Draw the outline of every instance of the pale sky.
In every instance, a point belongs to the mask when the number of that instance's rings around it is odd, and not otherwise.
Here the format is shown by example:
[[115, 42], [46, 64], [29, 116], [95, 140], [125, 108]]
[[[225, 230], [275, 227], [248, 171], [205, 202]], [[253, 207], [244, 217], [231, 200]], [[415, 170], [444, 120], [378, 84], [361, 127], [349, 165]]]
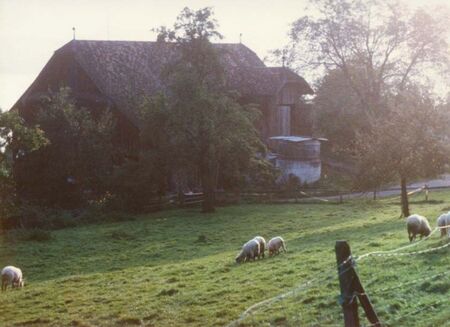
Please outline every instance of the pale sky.
[[[209, 6], [214, 8], [216, 19], [220, 22], [219, 30], [224, 36], [224, 42], [239, 42], [239, 34], [243, 33], [242, 42], [264, 59], [269, 50], [282, 47], [286, 42], [290, 23], [302, 16], [306, 1], [302, 0], [165, 0], [0, 0], [0, 108], [7, 111], [13, 105], [37, 76], [54, 51], [72, 39], [72, 27], [76, 26], [76, 38], [92, 40], [155, 40], [155, 34], [149, 30], [160, 25], [172, 26], [179, 12], [186, 6], [195, 9]], [[450, 4], [450, 0], [409, 0], [408, 4], [415, 6], [424, 6], [444, 4]]]

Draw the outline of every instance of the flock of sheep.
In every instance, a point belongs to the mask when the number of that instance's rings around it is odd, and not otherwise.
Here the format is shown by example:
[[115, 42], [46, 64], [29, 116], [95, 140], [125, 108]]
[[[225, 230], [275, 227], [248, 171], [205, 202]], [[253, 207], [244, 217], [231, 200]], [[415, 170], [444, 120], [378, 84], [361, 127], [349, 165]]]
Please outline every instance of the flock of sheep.
[[[264, 238], [260, 236], [256, 236], [255, 238], [245, 243], [240, 253], [236, 258], [236, 262], [239, 263], [252, 260], [263, 258], [265, 257], [266, 242]], [[10, 283], [12, 288], [22, 288], [24, 285], [23, 275], [21, 269], [13, 266], [5, 266], [1, 272], [1, 290], [5, 291]], [[267, 249], [269, 253], [269, 256], [280, 253], [280, 250], [287, 252], [285, 242], [282, 237], [277, 236], [271, 239], [267, 244]]]
[[[428, 221], [426, 218], [417, 214], [415, 214], [408, 217], [406, 221], [407, 225], [408, 236], [411, 243], [416, 237], [416, 235], [420, 235], [420, 239], [424, 236], [426, 237], [430, 235], [432, 230]], [[441, 233], [441, 237], [447, 234], [450, 239], [450, 211], [438, 217], [437, 222], [437, 227], [440, 228]]]
[[[240, 252], [235, 259], [236, 263], [241, 263], [252, 260], [264, 258], [265, 255], [266, 243], [265, 239], [261, 236], [257, 236], [244, 244]], [[408, 235], [410, 242], [416, 239], [416, 235], [420, 235], [420, 238], [429, 236], [432, 231], [428, 221], [425, 217], [415, 214], [410, 216], [406, 219]], [[269, 240], [267, 244], [267, 248], [269, 252], [269, 256], [280, 253], [280, 249], [287, 253], [285, 242], [282, 237], [278, 236]], [[450, 239], [450, 211], [438, 217], [437, 222], [437, 227], [440, 228], [441, 233], [441, 237], [447, 234]]]
[[[265, 239], [261, 236], [256, 236], [251, 240], [247, 242], [243, 245], [242, 249], [235, 259], [236, 263], [240, 263], [252, 260], [264, 258], [265, 256], [266, 243]], [[285, 252], [287, 252], [285, 242], [282, 237], [278, 236], [269, 240], [267, 244], [267, 249], [269, 253], [269, 256], [280, 253], [280, 249]]]
[[[278, 236], [270, 239], [266, 246], [266, 240], [261, 236], [257, 236], [244, 244], [240, 253], [235, 257], [236, 263], [241, 263], [252, 260], [264, 258], [266, 248], [268, 251], [270, 256], [280, 253], [280, 250], [287, 252], [285, 242], [282, 237]], [[421, 239], [424, 235], [426, 237], [430, 235], [432, 230], [428, 221], [425, 217], [415, 214], [410, 216], [406, 219], [408, 235], [410, 242], [416, 239], [416, 235], [420, 235]], [[21, 269], [13, 266], [5, 266], [1, 272], [1, 278], [2, 282], [0, 290], [5, 291], [10, 283], [13, 288], [20, 288], [24, 286], [24, 282]], [[437, 224], [441, 231], [441, 237], [447, 234], [450, 239], [450, 211], [438, 217]]]

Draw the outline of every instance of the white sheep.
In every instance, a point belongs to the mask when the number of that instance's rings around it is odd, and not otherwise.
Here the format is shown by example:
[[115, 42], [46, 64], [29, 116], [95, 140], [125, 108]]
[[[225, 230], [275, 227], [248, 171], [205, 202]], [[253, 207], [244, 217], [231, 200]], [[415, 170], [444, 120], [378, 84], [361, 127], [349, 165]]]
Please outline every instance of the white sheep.
[[421, 239], [424, 236], [429, 236], [431, 232], [431, 228], [428, 221], [425, 217], [415, 214], [413, 214], [406, 219], [408, 235], [410, 242], [411, 242], [415, 239], [417, 234], [419, 234]]
[[261, 257], [261, 255], [263, 259], [265, 256], [266, 243], [265, 239], [261, 236], [257, 236], [253, 238], [259, 243], [260, 249], [259, 247], [258, 259], [262, 258]]
[[442, 228], [445, 226], [450, 226], [450, 210], [449, 212], [438, 217], [437, 222], [437, 226], [440, 227], [441, 237], [445, 236], [447, 234], [449, 238], [450, 236], [450, 228], [448, 227]]
[[254, 239], [252, 239], [243, 245], [241, 252], [239, 253], [235, 259], [237, 264], [238, 263], [239, 263], [247, 261], [254, 260], [257, 255], [258, 257], [260, 250], [260, 246], [258, 241]]
[[280, 250], [280, 248], [285, 252], [287, 252], [285, 242], [282, 237], [278, 236], [269, 240], [267, 247], [269, 252], [269, 256], [271, 256], [274, 254], [279, 254]]
[[10, 284], [11, 283], [12, 288], [19, 287], [23, 287], [24, 285], [23, 277], [21, 269], [18, 268], [13, 266], [6, 266], [1, 270], [2, 285], [1, 287], [2, 291], [6, 290], [9, 283]]

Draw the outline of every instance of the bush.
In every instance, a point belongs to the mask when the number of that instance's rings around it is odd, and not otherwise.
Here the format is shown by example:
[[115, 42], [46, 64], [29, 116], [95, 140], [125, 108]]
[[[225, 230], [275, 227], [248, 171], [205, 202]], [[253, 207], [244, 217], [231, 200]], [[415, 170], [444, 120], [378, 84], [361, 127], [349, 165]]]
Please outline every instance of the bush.
[[31, 204], [22, 203], [21, 205], [16, 207], [15, 212], [9, 216], [3, 217], [0, 220], [1, 227], [5, 230], [15, 229], [19, 228], [24, 229], [60, 229], [69, 227], [73, 227], [77, 225], [77, 216], [79, 215], [79, 211], [71, 210], [73, 211], [58, 209], [60, 208], [49, 208]]
[[108, 199], [105, 203], [105, 207], [111, 210], [122, 210], [135, 213], [144, 211], [147, 206], [157, 197], [164, 194], [166, 190], [166, 180], [163, 173], [159, 171], [156, 166], [155, 159], [150, 155], [144, 155], [137, 161], [128, 161], [121, 166], [116, 168], [111, 179], [110, 188], [113, 194]]
[[53, 237], [50, 231], [36, 228], [32, 229], [18, 229], [10, 231], [7, 236], [9, 240], [14, 241], [25, 241], [46, 242], [52, 240]]

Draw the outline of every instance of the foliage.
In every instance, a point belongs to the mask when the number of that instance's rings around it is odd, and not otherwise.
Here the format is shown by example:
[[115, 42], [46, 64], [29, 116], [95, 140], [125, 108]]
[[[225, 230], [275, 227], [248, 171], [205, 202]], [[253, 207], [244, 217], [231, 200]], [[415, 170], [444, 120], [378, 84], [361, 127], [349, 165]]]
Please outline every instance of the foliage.
[[[339, 158], [345, 158], [354, 147], [354, 141], [357, 133], [364, 134], [370, 130], [370, 117], [360, 105], [357, 96], [348, 83], [341, 69], [335, 69], [329, 71], [319, 83], [317, 87], [316, 95], [313, 100], [314, 110], [314, 122], [315, 134], [328, 138], [329, 144], [321, 149], [327, 151], [326, 155], [330, 155]], [[387, 110], [383, 107], [383, 112]]]
[[339, 69], [350, 87], [357, 97], [359, 105], [367, 112], [376, 112], [384, 104], [383, 97], [385, 93], [398, 93], [410, 82], [417, 82], [432, 69], [436, 70], [445, 69], [449, 62], [447, 36], [450, 29], [448, 24], [449, 12], [443, 8], [434, 12], [418, 9], [412, 12], [402, 3], [394, 1], [312, 0], [311, 15], [305, 15], [294, 22], [290, 34], [292, 43], [290, 57], [291, 63], [300, 67], [332, 69]]
[[[450, 148], [445, 137], [448, 126], [428, 94], [419, 88], [413, 88], [397, 96], [393, 101], [398, 102], [386, 116], [374, 122], [369, 135], [357, 135], [356, 153], [359, 166], [359, 177], [357, 181], [360, 188], [367, 189], [375, 189], [388, 182], [395, 180], [400, 181], [404, 184], [408, 181], [418, 178], [432, 177], [444, 171], [445, 166], [449, 161]], [[404, 207], [403, 214], [408, 215], [407, 203], [403, 203]], [[405, 197], [406, 188], [402, 192]], [[408, 201], [406, 196], [403, 201]]]
[[330, 138], [335, 152], [346, 152], [348, 156], [356, 154], [360, 168], [356, 187], [364, 189], [376, 188], [394, 179], [400, 179], [402, 186], [402, 200], [403, 214], [407, 214], [406, 181], [412, 178], [423, 177], [440, 172], [446, 159], [443, 153], [442, 138], [444, 129], [438, 123], [440, 119], [434, 105], [427, 103], [429, 97], [421, 89], [417, 97], [412, 96], [429, 74], [444, 71], [449, 63], [447, 35], [450, 30], [448, 23], [449, 12], [445, 10], [434, 12], [418, 9], [412, 12], [398, 2], [389, 1], [311, 0], [315, 13], [303, 16], [294, 23], [291, 31], [292, 49], [289, 57], [292, 64], [316, 69], [322, 67], [327, 74], [321, 83], [315, 100], [319, 130]]
[[158, 40], [176, 42], [181, 57], [167, 66], [163, 77], [168, 86], [167, 100], [160, 102], [160, 107], [151, 105], [146, 108], [147, 121], [163, 121], [157, 131], [161, 136], [152, 135], [160, 144], [149, 142], [149, 148], [159, 152], [165, 151], [164, 159], [176, 173], [199, 180], [205, 195], [203, 206], [205, 212], [214, 211], [214, 193], [219, 181], [223, 185], [238, 184], [242, 179], [243, 173], [249, 170], [257, 152], [265, 151], [254, 125], [257, 114], [255, 108], [238, 104], [238, 96], [226, 90], [224, 73], [218, 52], [209, 41], [213, 38], [222, 38], [216, 30], [217, 24], [212, 17], [212, 11], [209, 7], [195, 11], [185, 8], [178, 17], [173, 29], [160, 28]]
[[[397, 204], [386, 201], [355, 200], [339, 205], [320, 204], [300, 205], [245, 205], [224, 207], [210, 220], [193, 210], [171, 210], [148, 215], [132, 216], [136, 220], [76, 227], [51, 232], [52, 238], [49, 242], [16, 241], [12, 244], [0, 235], [0, 262], [22, 267], [27, 286], [19, 291], [0, 292], [2, 307], [0, 325], [30, 325], [40, 319], [45, 326], [126, 326], [129, 322], [159, 326], [225, 326], [240, 315], [249, 306], [287, 291], [314, 278], [318, 278], [308, 289], [300, 290], [293, 296], [282, 299], [273, 306], [263, 307], [241, 325], [285, 324], [295, 326], [323, 326], [343, 324], [341, 307], [338, 302], [339, 289], [334, 250], [335, 240], [348, 239], [355, 256], [368, 252], [392, 249], [409, 244], [404, 221], [397, 219]], [[444, 326], [448, 322], [448, 280], [445, 276], [404, 286], [385, 293], [379, 290], [448, 271], [450, 260], [448, 248], [431, 253], [398, 257], [370, 257], [357, 263], [357, 269], [362, 282], [383, 322], [392, 326]], [[267, 239], [280, 234], [287, 242], [288, 253], [247, 264], [235, 265], [234, 258], [242, 244], [256, 235], [262, 235]], [[414, 211], [428, 217], [433, 227], [437, 216], [450, 206], [450, 193], [446, 191], [429, 194], [440, 204], [412, 203]], [[435, 233], [431, 238], [410, 250], [421, 250], [446, 244]], [[427, 305], [439, 300], [447, 301], [433, 308]], [[418, 316], [409, 313], [425, 308]], [[198, 241], [203, 234], [208, 242]]]
[[115, 167], [109, 187], [114, 197], [109, 199], [105, 209], [120, 210], [135, 212], [142, 211], [149, 205], [151, 201], [163, 195], [167, 184], [167, 174], [161, 174], [161, 168], [158, 164], [157, 154], [147, 152], [140, 156], [139, 161], [131, 160], [127, 161], [120, 166]]
[[52, 240], [52, 235], [50, 231], [42, 229], [36, 228], [32, 229], [18, 229], [10, 231], [8, 233], [6, 236], [9, 242], [29, 241], [38, 242], [47, 242]]
[[23, 157], [39, 149], [48, 145], [48, 140], [45, 136], [43, 130], [38, 126], [27, 126], [17, 111], [0, 112], [0, 220], [16, 212], [16, 206], [18, 202], [16, 185], [13, 173], [13, 161]]
[[341, 154], [347, 150], [352, 150], [355, 133], [369, 135], [373, 120], [377, 120], [389, 111], [389, 98], [398, 94], [412, 85], [427, 83], [429, 77], [446, 71], [449, 66], [448, 46], [449, 20], [449, 12], [443, 8], [437, 11], [419, 9], [412, 11], [402, 3], [395, 1], [329, 0], [312, 0], [310, 8], [305, 15], [294, 22], [290, 31], [291, 43], [286, 49], [289, 63], [300, 71], [313, 70], [317, 76], [325, 76], [319, 85], [315, 101], [316, 126], [320, 134], [329, 137], [333, 153]]
[[50, 95], [43, 103], [35, 119], [44, 131], [50, 142], [46, 147], [22, 157], [15, 161], [15, 176], [19, 192], [22, 197], [46, 205], [69, 207], [79, 206], [85, 199], [86, 195], [93, 196], [105, 192], [107, 178], [112, 170], [112, 160], [113, 152], [112, 139], [114, 123], [111, 113], [106, 110], [102, 112], [94, 112], [83, 108], [79, 108], [71, 97], [69, 88], [61, 88], [58, 92]]

